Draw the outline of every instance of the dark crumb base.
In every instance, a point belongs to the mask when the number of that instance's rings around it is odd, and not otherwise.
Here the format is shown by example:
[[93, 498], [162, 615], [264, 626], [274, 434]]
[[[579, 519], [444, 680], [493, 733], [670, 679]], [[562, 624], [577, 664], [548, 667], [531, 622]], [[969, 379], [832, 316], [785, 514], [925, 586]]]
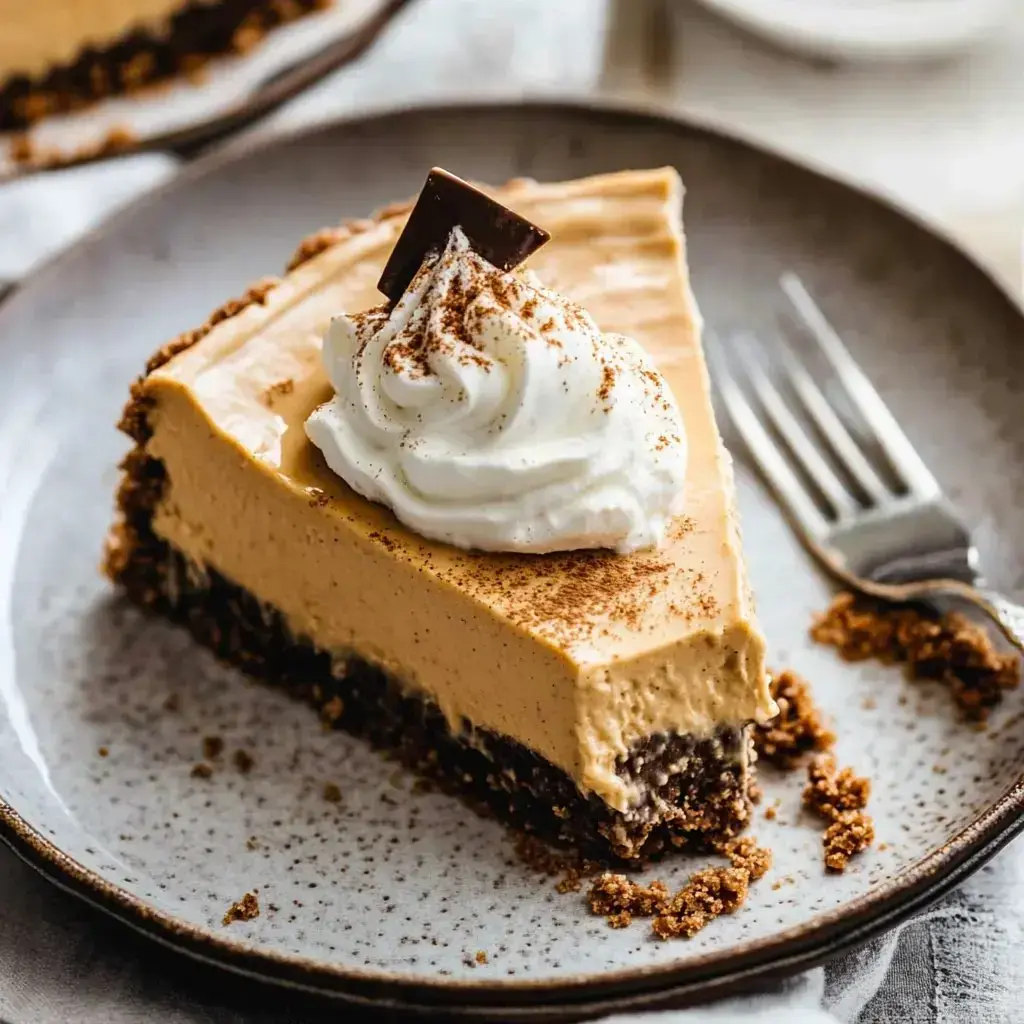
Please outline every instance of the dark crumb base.
[[330, 4], [330, 0], [221, 0], [214, 4], [191, 0], [169, 19], [164, 31], [158, 34], [139, 29], [103, 49], [85, 48], [72, 63], [51, 69], [44, 77], [31, 79], [23, 75], [0, 81], [0, 131], [20, 130], [45, 117], [70, 111], [114, 94], [129, 92], [177, 75], [197, 72], [208, 58], [228, 52], [246, 52], [272, 28]]
[[[351, 659], [340, 671], [327, 654], [290, 635], [279, 615], [216, 573], [206, 573], [200, 582], [180, 555], [155, 538], [125, 563], [115, 542], [108, 557], [108, 570], [133, 600], [185, 625], [200, 642], [252, 675], [264, 678], [317, 708], [326, 724], [368, 739], [373, 746], [395, 752], [402, 761], [508, 823], [606, 862], [648, 857], [686, 845], [703, 846], [739, 832], [749, 821], [750, 807], [746, 793], [747, 731], [727, 728], [711, 740], [694, 741], [690, 736], [657, 737], [643, 744], [618, 768], [624, 777], [643, 780], [654, 789], [653, 804], [632, 815], [614, 811], [594, 795], [584, 796], [565, 772], [511, 739], [478, 728], [469, 743], [452, 735], [442, 714], [432, 703], [403, 692], [384, 672], [359, 659]], [[680, 767], [665, 780], [665, 766]]]

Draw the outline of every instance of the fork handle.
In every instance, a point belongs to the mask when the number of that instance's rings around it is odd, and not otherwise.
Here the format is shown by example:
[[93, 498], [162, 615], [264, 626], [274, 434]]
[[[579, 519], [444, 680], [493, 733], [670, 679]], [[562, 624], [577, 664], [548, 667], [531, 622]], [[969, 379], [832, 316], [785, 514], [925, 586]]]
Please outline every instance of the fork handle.
[[1006, 637], [1019, 651], [1024, 652], [1024, 607], [1013, 602], [997, 592], [986, 590], [977, 590], [977, 594], [980, 599], [979, 605], [987, 611]]

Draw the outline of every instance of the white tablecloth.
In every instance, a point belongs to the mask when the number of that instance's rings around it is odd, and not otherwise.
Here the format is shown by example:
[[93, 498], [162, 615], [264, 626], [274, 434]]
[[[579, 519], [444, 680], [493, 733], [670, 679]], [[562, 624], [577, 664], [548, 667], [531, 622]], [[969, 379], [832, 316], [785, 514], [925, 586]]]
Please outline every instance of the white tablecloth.
[[[838, 69], [800, 64], [755, 43], [689, 4], [658, 0], [524, 0], [419, 0], [364, 62], [341, 71], [277, 114], [260, 131], [331, 115], [332, 111], [463, 96], [470, 81], [475, 96], [584, 95], [603, 92], [651, 106], [682, 110], [758, 139], [901, 199], [955, 236], [1011, 288], [1021, 286], [1021, 237], [1024, 215], [1024, 11], [1005, 33], [962, 61], [916, 68]], [[857, 953], [740, 1003], [669, 1015], [673, 1021], [904, 1022], [1018, 1022], [1024, 1018], [1024, 846], [1017, 842], [930, 912]], [[12, 1024], [119, 1024], [130, 1021], [235, 1023], [333, 1019], [289, 995], [266, 997], [202, 972], [106, 920], [47, 884], [7, 852], [0, 850], [0, 1018]], [[0, 187], [0, 279], [17, 276], [125, 199], [174, 173], [173, 159], [150, 155]]]

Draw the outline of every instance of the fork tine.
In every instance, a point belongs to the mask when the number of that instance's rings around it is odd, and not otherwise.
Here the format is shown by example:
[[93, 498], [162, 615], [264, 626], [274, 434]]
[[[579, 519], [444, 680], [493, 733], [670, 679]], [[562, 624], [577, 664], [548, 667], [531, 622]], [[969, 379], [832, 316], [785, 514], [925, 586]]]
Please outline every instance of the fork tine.
[[760, 422], [727, 364], [716, 338], [708, 332], [704, 340], [705, 353], [720, 396], [733, 423], [778, 498], [809, 535], [820, 538], [827, 534], [828, 524], [812, 499]]
[[827, 440], [842, 463], [861, 488], [874, 503], [882, 504], [892, 500], [893, 496], [889, 488], [863, 454], [851, 434], [833, 410], [818, 386], [786, 340], [780, 336], [777, 340], [778, 360], [802, 403], [807, 413]]
[[780, 285], [809, 331], [834, 369], [851, 402], [873, 433], [876, 441], [896, 471], [914, 494], [924, 499], [936, 498], [940, 493], [938, 484], [872, 385], [849, 353], [836, 332], [810, 295], [800, 279], [794, 273], [786, 273], [780, 279]]
[[764, 368], [765, 357], [763, 347], [752, 333], [744, 332], [734, 339], [746, 350], [749, 357], [741, 362], [742, 369], [776, 431], [782, 436], [794, 457], [831, 506], [837, 518], [843, 518], [856, 512], [857, 504], [845, 486], [792, 413]]

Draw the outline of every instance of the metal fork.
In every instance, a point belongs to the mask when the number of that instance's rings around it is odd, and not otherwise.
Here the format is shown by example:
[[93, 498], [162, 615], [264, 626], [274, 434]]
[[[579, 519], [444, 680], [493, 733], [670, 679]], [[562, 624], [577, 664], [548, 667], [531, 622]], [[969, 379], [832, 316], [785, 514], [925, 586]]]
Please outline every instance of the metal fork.
[[861, 424], [854, 430], [788, 343], [781, 337], [769, 347], [749, 332], [734, 335], [727, 344], [711, 336], [707, 344], [709, 362], [723, 405], [760, 471], [795, 526], [803, 542], [829, 573], [849, 588], [885, 601], [931, 603], [960, 598], [984, 612], [1016, 648], [1024, 652], [1024, 609], [994, 591], [983, 589], [971, 536], [934, 477], [798, 277], [786, 273], [779, 283], [816, 346], [832, 385]]

